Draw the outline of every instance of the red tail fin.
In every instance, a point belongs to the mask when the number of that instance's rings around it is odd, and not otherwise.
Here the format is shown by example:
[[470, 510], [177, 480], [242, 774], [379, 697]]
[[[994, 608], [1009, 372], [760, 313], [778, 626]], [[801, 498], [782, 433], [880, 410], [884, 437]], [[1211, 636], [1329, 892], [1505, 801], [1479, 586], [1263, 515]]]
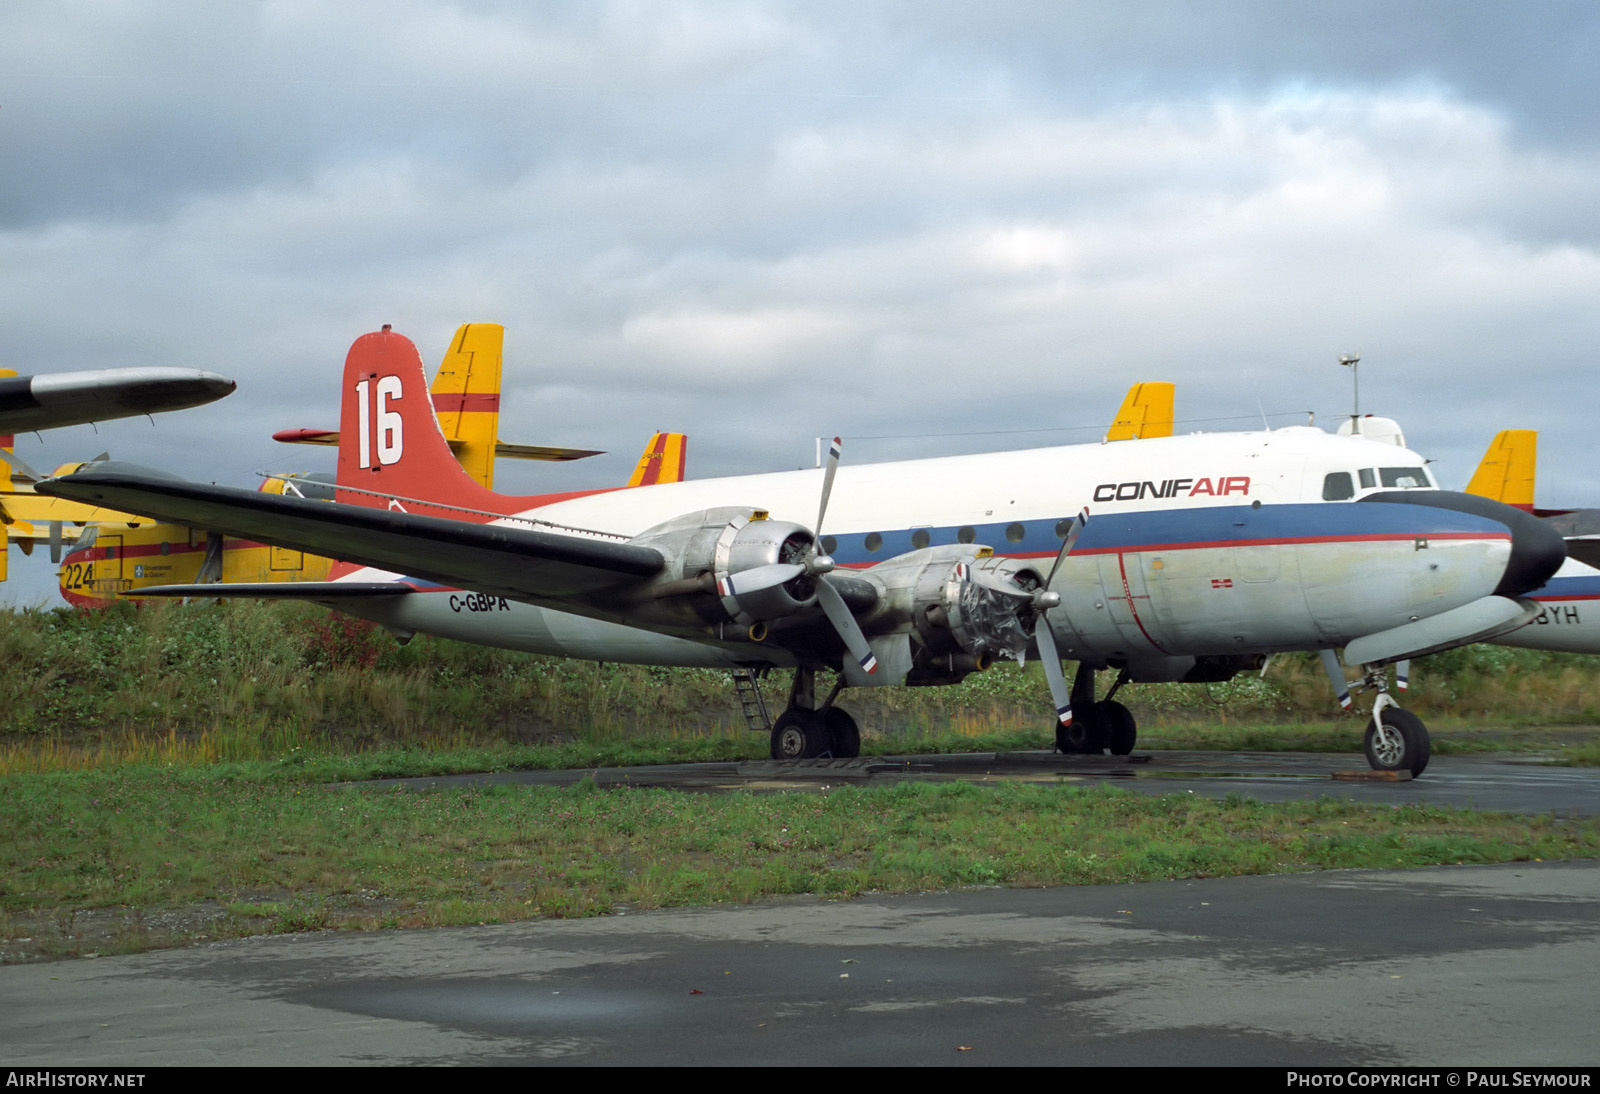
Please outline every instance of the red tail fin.
[[414, 343], [388, 328], [358, 338], [347, 355], [343, 381], [336, 497], [340, 502], [478, 522], [534, 506], [540, 499], [503, 496], [487, 489], [465, 472], [452, 453], [435, 415], [427, 376]]

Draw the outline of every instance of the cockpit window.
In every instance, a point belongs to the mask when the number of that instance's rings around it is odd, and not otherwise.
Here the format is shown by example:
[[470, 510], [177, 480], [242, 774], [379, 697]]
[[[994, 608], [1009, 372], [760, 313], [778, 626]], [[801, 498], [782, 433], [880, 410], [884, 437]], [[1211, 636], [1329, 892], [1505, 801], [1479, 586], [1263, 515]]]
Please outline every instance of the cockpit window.
[[1377, 487], [1377, 479], [1376, 470], [1371, 468], [1366, 468], [1359, 471], [1359, 480], [1361, 488], [1369, 489]]
[[1425, 469], [1420, 467], [1393, 467], [1380, 469], [1381, 482], [1384, 487], [1407, 489], [1412, 488], [1426, 488], [1431, 486]]
[[1328, 501], [1347, 500], [1353, 497], [1355, 492], [1354, 483], [1351, 475], [1347, 472], [1333, 472], [1326, 475], [1322, 495], [1323, 499]]

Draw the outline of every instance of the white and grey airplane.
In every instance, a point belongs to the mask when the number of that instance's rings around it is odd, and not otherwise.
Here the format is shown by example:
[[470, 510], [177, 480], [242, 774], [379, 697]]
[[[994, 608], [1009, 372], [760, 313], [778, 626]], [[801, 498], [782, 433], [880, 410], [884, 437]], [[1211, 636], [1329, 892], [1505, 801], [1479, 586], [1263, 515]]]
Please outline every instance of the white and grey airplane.
[[[835, 701], [842, 686], [953, 684], [998, 657], [1039, 656], [1057, 709], [1061, 749], [1131, 751], [1137, 734], [1131, 714], [1111, 696], [1129, 681], [1221, 681], [1277, 650], [1341, 648], [1375, 680], [1389, 663], [1495, 636], [1525, 624], [1539, 610], [1525, 595], [1544, 585], [1566, 557], [1562, 538], [1528, 514], [1493, 500], [1437, 489], [1423, 458], [1398, 445], [1300, 427], [1265, 432], [1174, 437], [843, 467], [835, 453], [825, 468], [556, 495], [511, 498], [484, 489], [461, 472], [433, 418], [425, 373], [412, 342], [387, 329], [358, 338], [345, 362], [337, 506], [188, 482], [137, 471], [94, 468], [40, 484], [39, 491], [347, 560], [327, 583], [225, 587], [229, 595], [302, 597], [379, 622], [398, 634], [429, 633], [540, 653], [635, 663], [797, 670], [786, 709], [771, 728], [775, 758], [856, 754], [856, 723]], [[1380, 689], [1364, 744], [1372, 766], [1420, 774], [1430, 755], [1426, 728]], [[1119, 669], [1111, 694], [1094, 698], [1094, 669]], [[219, 596], [222, 587], [147, 589], [146, 594]], [[838, 685], [819, 699], [814, 674], [838, 669]], [[1063, 657], [1080, 665], [1070, 689], [1060, 666]]]

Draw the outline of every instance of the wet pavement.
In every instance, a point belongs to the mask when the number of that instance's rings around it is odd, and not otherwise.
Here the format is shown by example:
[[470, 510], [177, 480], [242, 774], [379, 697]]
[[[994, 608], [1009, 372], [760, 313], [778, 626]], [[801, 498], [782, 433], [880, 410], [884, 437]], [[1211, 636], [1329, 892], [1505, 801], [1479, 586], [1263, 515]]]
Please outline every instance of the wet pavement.
[[155, 953], [0, 968], [0, 1060], [16, 1065], [507, 1064], [544, 1065], [979, 1065], [1038, 1064], [1217, 1065], [1591, 1065], [1600, 1060], [1592, 1025], [1600, 995], [1600, 863], [1582, 862], [1306, 874], [1029, 890], [987, 890], [826, 902], [815, 900], [425, 931], [283, 935]]
[[[9, 1065], [366, 1064], [834, 1064], [1427, 1065], [1595, 1065], [1600, 1059], [1591, 1030], [1600, 997], [1600, 861], [1228, 878], [1035, 890], [985, 890], [827, 901], [805, 898], [752, 905], [425, 931], [308, 934], [249, 939], [170, 951], [0, 968], [0, 1059]], [[701, 793], [743, 788], [813, 792], [907, 779], [1026, 780], [1068, 785], [1114, 784], [1134, 791], [1439, 804], [1583, 817], [1600, 811], [1600, 770], [1549, 768], [1526, 756], [1441, 756], [1415, 781], [1376, 779], [1353, 757], [1298, 753], [1151, 751], [1124, 760], [1033, 752], [793, 763], [712, 764], [396, 780], [410, 786], [470, 782], [670, 786]]]

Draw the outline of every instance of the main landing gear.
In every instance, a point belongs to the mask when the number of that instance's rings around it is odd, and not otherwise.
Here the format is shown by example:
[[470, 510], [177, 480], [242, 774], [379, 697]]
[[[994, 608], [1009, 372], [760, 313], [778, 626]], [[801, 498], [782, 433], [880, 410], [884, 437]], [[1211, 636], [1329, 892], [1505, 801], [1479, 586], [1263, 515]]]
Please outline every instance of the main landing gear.
[[1137, 737], [1136, 722], [1131, 712], [1112, 697], [1127, 680], [1126, 670], [1121, 673], [1104, 700], [1094, 701], [1094, 671], [1082, 662], [1078, 664], [1071, 691], [1072, 725], [1056, 727], [1056, 747], [1061, 753], [1101, 754], [1108, 749], [1114, 756], [1125, 756], [1133, 752]]
[[860, 752], [860, 733], [858, 725], [848, 712], [832, 705], [842, 686], [842, 679], [836, 683], [821, 706], [815, 706], [815, 669], [802, 667], [796, 669], [787, 709], [775, 720], [771, 733], [770, 757], [779, 760], [814, 758], [856, 758]]

